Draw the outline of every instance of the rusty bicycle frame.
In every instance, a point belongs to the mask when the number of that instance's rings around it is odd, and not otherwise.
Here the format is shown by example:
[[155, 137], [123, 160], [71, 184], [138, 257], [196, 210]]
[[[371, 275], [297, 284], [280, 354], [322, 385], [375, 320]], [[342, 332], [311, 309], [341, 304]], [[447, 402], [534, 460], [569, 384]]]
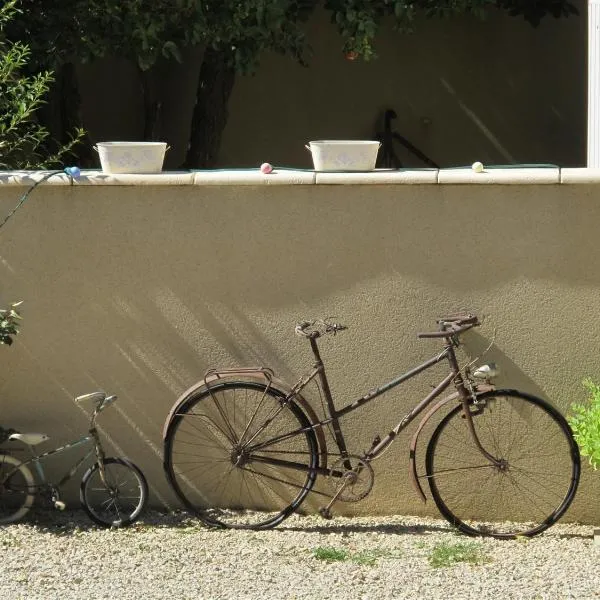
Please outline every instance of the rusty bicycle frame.
[[[252, 437], [244, 442], [244, 451], [252, 456], [252, 460], [278, 466], [335, 477], [344, 477], [344, 471], [328, 469], [326, 461], [328, 454], [323, 434], [319, 437], [320, 454], [325, 460], [323, 465], [312, 467], [280, 459], [257, 456], [254, 452], [311, 430], [320, 431], [326, 426], [331, 424], [335, 441], [345, 468], [350, 469], [349, 455], [340, 423], [340, 418], [367, 404], [371, 401], [444, 360], [448, 360], [451, 371], [424, 399], [417, 403], [383, 439], [376, 436], [370, 448], [360, 459], [368, 463], [381, 455], [401, 432], [440, 395], [453, 383], [456, 391], [437, 402], [423, 417], [412, 438], [409, 458], [411, 482], [422, 501], [427, 501], [416, 471], [416, 449], [419, 436], [424, 426], [436, 412], [451, 400], [459, 400], [462, 404], [467, 426], [475, 444], [484, 457], [497, 467], [502, 462], [485, 450], [479, 440], [473, 424], [470, 403], [476, 400], [478, 394], [494, 389], [490, 384], [471, 381], [470, 377], [463, 377], [454, 349], [459, 345], [458, 335], [480, 324], [474, 315], [455, 315], [438, 320], [440, 331], [417, 334], [423, 338], [444, 338], [446, 342], [443, 350], [429, 360], [367, 393], [360, 398], [340, 409], [336, 409], [323, 363], [316, 340], [323, 334], [319, 331], [305, 332], [300, 324], [296, 329], [297, 333], [309, 339], [315, 360], [312, 370], [301, 378], [294, 386], [285, 390], [286, 396], [258, 430], [253, 433]], [[306, 403], [301, 395], [302, 390], [317, 376], [324, 394], [328, 413], [328, 418], [318, 420], [311, 409], [313, 420], [310, 426], [300, 428], [253, 445], [253, 441], [265, 430], [290, 401], [297, 401], [306, 409]], [[246, 374], [265, 378], [268, 383], [265, 394], [271, 386], [280, 387], [280, 382], [274, 382], [271, 370], [255, 369], [208, 371], [203, 384], [211, 391], [210, 386], [224, 376]], [[343, 485], [334, 496], [328, 506], [321, 510], [327, 512], [343, 489]], [[328, 332], [334, 332], [345, 327], [334, 325]]]

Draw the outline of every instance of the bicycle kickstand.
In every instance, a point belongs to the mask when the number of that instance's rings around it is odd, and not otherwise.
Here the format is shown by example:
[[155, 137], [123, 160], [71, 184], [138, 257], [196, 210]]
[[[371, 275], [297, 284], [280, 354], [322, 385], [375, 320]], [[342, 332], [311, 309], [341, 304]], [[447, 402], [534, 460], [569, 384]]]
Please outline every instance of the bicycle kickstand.
[[54, 508], [58, 510], [63, 511], [66, 509], [66, 505], [62, 500], [61, 502], [58, 490], [58, 489], [53, 487], [51, 491], [52, 491], [51, 496], [51, 501]]
[[350, 479], [346, 477], [343, 483], [333, 496], [327, 506], [322, 507], [317, 510], [323, 519], [329, 520], [333, 518], [331, 508], [341, 494], [350, 482]]

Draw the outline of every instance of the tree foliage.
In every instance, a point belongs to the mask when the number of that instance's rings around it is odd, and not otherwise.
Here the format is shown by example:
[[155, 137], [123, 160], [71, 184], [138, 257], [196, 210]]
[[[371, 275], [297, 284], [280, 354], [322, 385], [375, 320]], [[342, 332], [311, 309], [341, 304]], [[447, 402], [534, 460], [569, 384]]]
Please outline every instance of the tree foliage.
[[[187, 166], [208, 166], [213, 163], [220, 140], [220, 132], [227, 122], [227, 103], [237, 74], [254, 72], [265, 50], [289, 55], [306, 65], [310, 50], [306, 43], [304, 22], [319, 5], [327, 10], [341, 38], [340, 45], [349, 58], [372, 59], [375, 55], [375, 41], [383, 20], [391, 20], [400, 32], [412, 30], [418, 17], [441, 18], [464, 14], [484, 17], [490, 10], [501, 10], [513, 16], [520, 16], [535, 27], [548, 15], [561, 18], [578, 12], [571, 0], [60, 0], [21, 0], [23, 13], [10, 30], [10, 39], [17, 45], [26, 41], [31, 44], [31, 53], [28, 57], [39, 70], [71, 66], [58, 72], [63, 86], [58, 95], [64, 105], [59, 112], [63, 115], [77, 114], [78, 99], [73, 64], [113, 55], [131, 61], [138, 67], [146, 115], [144, 138], [151, 139], [158, 118], [159, 104], [150, 73], [159, 60], [180, 59], [185, 48], [199, 46], [206, 48], [197, 88], [196, 109], [192, 121]], [[63, 129], [70, 121], [63, 118]], [[215, 84], [221, 89], [210, 90]]]
[[562, 17], [577, 14], [577, 9], [571, 0], [60, 0], [20, 0], [23, 16], [12, 28], [13, 36], [30, 44], [34, 59], [38, 65], [53, 68], [59, 63], [77, 60], [84, 62], [110, 55], [131, 59], [143, 70], [150, 69], [161, 58], [181, 59], [181, 52], [186, 47], [199, 45], [231, 50], [231, 62], [236, 71], [246, 73], [256, 67], [259, 56], [264, 49], [291, 55], [304, 62], [306, 49], [303, 24], [318, 5], [324, 6], [341, 36], [344, 48], [368, 59], [373, 56], [373, 45], [382, 19], [392, 19], [400, 31], [410, 31], [418, 14], [430, 18], [443, 18], [463, 14], [483, 16], [490, 10], [500, 9], [513, 16], [521, 16], [533, 26], [538, 26], [545, 16]]
[[397, 29], [404, 32], [411, 31], [418, 16], [429, 18], [447, 18], [462, 14], [468, 14], [483, 18], [490, 10], [497, 9], [505, 11], [512, 16], [521, 16], [536, 28], [547, 14], [559, 18], [578, 13], [576, 6], [568, 0], [325, 0], [325, 6], [331, 13], [331, 18], [342, 38], [345, 52], [368, 59], [375, 57], [374, 44], [382, 19], [392, 19]]

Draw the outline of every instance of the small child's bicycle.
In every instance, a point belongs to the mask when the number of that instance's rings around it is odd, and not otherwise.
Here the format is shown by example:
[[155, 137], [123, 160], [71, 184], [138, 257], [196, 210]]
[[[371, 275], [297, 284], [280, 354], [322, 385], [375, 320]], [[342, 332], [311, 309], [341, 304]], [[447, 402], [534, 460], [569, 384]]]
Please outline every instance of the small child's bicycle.
[[[31, 508], [37, 495], [46, 498], [55, 509], [64, 510], [66, 506], [59, 496], [59, 490], [94, 452], [97, 460], [84, 474], [81, 482], [80, 493], [81, 504], [92, 520], [105, 527], [119, 527], [129, 525], [138, 519], [147, 502], [148, 488], [146, 480], [140, 469], [130, 461], [123, 458], [106, 458], [95, 423], [97, 415], [117, 399], [115, 395], [108, 396], [103, 392], [96, 392], [75, 398], [75, 402], [91, 402], [95, 405], [90, 422], [89, 434], [60, 447], [37, 455], [34, 447], [50, 438], [44, 433], [10, 433], [7, 440], [23, 443], [32, 455], [23, 461], [16, 457], [12, 449], [0, 454], [0, 523], [10, 523], [21, 519]], [[41, 462], [47, 457], [86, 444], [93, 446], [57, 483], [48, 482]], [[30, 464], [35, 466], [36, 479], [30, 469]]]
[[[90, 424], [89, 434], [58, 448], [37, 455], [33, 447], [49, 439], [47, 435], [38, 433], [21, 433], [0, 428], [0, 443], [10, 440], [24, 444], [30, 452], [30, 458], [20, 461], [10, 449], [0, 453], [0, 523], [10, 523], [22, 519], [32, 506], [36, 495], [46, 498], [53, 507], [62, 511], [66, 507], [59, 495], [59, 490], [94, 452], [97, 460], [83, 475], [80, 491], [80, 499], [84, 509], [93, 521], [105, 527], [117, 527], [129, 525], [139, 517], [147, 502], [148, 488], [144, 475], [136, 465], [123, 458], [106, 458], [95, 424], [97, 415], [116, 400], [116, 395], [108, 396], [103, 392], [96, 392], [75, 398], [77, 402], [89, 401], [95, 404]], [[45, 458], [85, 444], [94, 445], [56, 484], [47, 481], [42, 462]], [[12, 336], [18, 333], [19, 303], [15, 303], [8, 309], [0, 311], [0, 344], [12, 344]], [[55, 175], [66, 174], [72, 182], [80, 176], [80, 169], [76, 166], [54, 171], [50, 171], [28, 188], [12, 211], [0, 223], [1, 229], [25, 201], [36, 187]], [[29, 467], [33, 463], [37, 477], [37, 483]]]

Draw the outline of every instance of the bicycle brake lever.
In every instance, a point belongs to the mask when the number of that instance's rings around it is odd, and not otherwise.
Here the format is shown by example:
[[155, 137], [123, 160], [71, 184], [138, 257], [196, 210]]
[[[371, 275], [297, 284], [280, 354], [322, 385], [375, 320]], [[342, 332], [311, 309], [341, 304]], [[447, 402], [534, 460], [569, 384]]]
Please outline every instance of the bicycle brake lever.
[[332, 332], [334, 336], [335, 335], [336, 335], [338, 331], [341, 331], [347, 329], [347, 326], [342, 325], [337, 323], [327, 323], [326, 326], [326, 332]]

